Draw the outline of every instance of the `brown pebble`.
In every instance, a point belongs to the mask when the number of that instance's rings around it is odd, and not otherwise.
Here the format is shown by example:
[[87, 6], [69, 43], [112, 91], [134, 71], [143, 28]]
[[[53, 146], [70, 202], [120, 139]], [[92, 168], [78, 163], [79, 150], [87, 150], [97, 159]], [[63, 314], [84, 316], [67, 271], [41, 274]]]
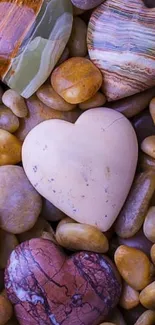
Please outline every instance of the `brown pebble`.
[[[0, 188], [1, 192], [0, 201], [0, 227], [4, 230], [14, 234], [18, 234], [26, 231], [32, 228], [36, 222], [39, 215], [41, 211], [42, 203], [41, 197], [34, 188], [31, 184], [26, 176], [22, 167], [9, 165], [10, 166], [0, 166]], [[36, 170], [37, 166], [34, 166], [34, 170]]]
[[2, 97], [2, 101], [4, 104], [5, 105], [12, 110], [13, 113], [18, 117], [23, 118], [27, 116], [28, 112], [28, 111], [24, 98], [20, 96], [17, 92], [11, 89], [7, 89], [9, 90], [5, 91]]
[[104, 235], [101, 231], [94, 227], [89, 225], [76, 223], [66, 222], [63, 219], [58, 225], [56, 231], [56, 239], [57, 241], [61, 246], [66, 248], [70, 250], [86, 250], [99, 253], [103, 253], [107, 252], [109, 247], [107, 238]]
[[154, 310], [155, 308], [155, 281], [153, 282], [144, 288], [141, 292], [139, 297], [140, 299], [141, 304], [146, 308], [149, 309]]
[[20, 126], [16, 133], [14, 134], [22, 141], [23, 141], [29, 132], [37, 125], [42, 122], [46, 120], [53, 119], [59, 119], [74, 123], [77, 119], [80, 116], [81, 112], [80, 110], [75, 110], [67, 112], [58, 111], [50, 108], [47, 105], [43, 104], [35, 95], [26, 100], [26, 101], [29, 111], [29, 112], [28, 116], [20, 121]]
[[154, 243], [155, 243], [155, 206], [151, 207], [150, 207], [146, 215], [143, 226], [143, 230], [145, 235], [148, 239]]
[[136, 248], [142, 251], [150, 258], [150, 250], [152, 246], [152, 242], [145, 237], [142, 227], [135, 235], [129, 238], [125, 238], [117, 237], [119, 246], [120, 245], [125, 245], [131, 247]]
[[141, 150], [148, 155], [153, 158], [155, 158], [155, 135], [151, 136], [150, 136], [144, 139], [141, 145]]
[[154, 265], [155, 265], [155, 244], [153, 245], [152, 245], [150, 253], [151, 257], [151, 259]]
[[129, 118], [133, 117], [141, 112], [146, 108], [147, 108], [149, 104], [155, 93], [155, 87], [151, 88], [139, 93], [110, 103], [107, 103], [107, 107], [113, 108], [114, 109], [126, 116], [128, 118]]
[[139, 304], [139, 292], [134, 289], [125, 282], [123, 282], [122, 294], [120, 299], [119, 303], [121, 307], [127, 310], [131, 309], [135, 307]]
[[137, 249], [133, 248], [124, 245], [120, 245], [117, 249], [114, 256], [114, 259], [119, 272], [126, 283], [136, 290], [141, 290], [147, 286], [150, 283], [152, 275], [151, 271], [152, 267], [152, 266], [147, 256], [141, 251]]
[[36, 94], [39, 100], [49, 107], [55, 110], [64, 111], [70, 111], [74, 109], [76, 105], [70, 104], [66, 102], [63, 98], [56, 93], [50, 84], [44, 84], [37, 90]]
[[85, 22], [79, 17], [74, 17], [72, 31], [68, 44], [69, 52], [71, 57], [85, 57], [87, 53], [87, 26]]
[[154, 159], [151, 157], [142, 152], [140, 152], [139, 156], [139, 160], [138, 165], [141, 171], [152, 170], [155, 172], [155, 159]]
[[145, 110], [145, 111], [139, 114], [132, 119], [132, 124], [135, 130], [138, 140], [139, 144], [141, 144], [144, 139], [149, 136], [154, 135], [155, 135], [155, 126], [152, 118], [149, 112], [149, 110]]
[[101, 92], [97, 92], [93, 97], [86, 101], [80, 104], [79, 103], [79, 108], [82, 110], [90, 109], [91, 108], [102, 107], [105, 103], [106, 102], [106, 98]]
[[19, 127], [19, 120], [12, 112], [12, 111], [3, 105], [0, 105], [0, 129], [6, 130], [7, 131], [11, 133], [14, 133]]
[[155, 323], [155, 311], [148, 310], [144, 312], [138, 319], [134, 325], [154, 325]]
[[94, 96], [101, 86], [102, 82], [102, 75], [99, 69], [89, 60], [85, 58], [79, 57], [75, 57], [69, 59], [63, 63], [52, 72], [51, 78], [51, 82], [53, 87], [56, 92], [68, 102], [72, 104], [78, 104], [87, 100]]
[[0, 166], [7, 165], [16, 164], [20, 162], [21, 160], [21, 143], [18, 139], [17, 137], [5, 130], [0, 129]]
[[12, 317], [13, 313], [13, 308], [11, 304], [8, 299], [1, 294], [0, 295], [0, 325], [2, 325], [6, 324], [7, 321]]
[[129, 238], [135, 235], [140, 229], [143, 223], [146, 214], [148, 209], [149, 204], [155, 189], [155, 174], [154, 172], [150, 170], [151, 171], [146, 171], [138, 175], [135, 179], [133, 183], [132, 187], [125, 203], [116, 221], [115, 228], [117, 235], [123, 238]]
[[77, 7], [73, 5], [73, 16], [77, 16], [82, 14], [86, 11], [85, 10], [78, 8]]
[[0, 268], [5, 268], [7, 264], [7, 262], [9, 258], [11, 253], [15, 248], [18, 244], [18, 242], [17, 237], [13, 234], [7, 232], [1, 229], [0, 230]]

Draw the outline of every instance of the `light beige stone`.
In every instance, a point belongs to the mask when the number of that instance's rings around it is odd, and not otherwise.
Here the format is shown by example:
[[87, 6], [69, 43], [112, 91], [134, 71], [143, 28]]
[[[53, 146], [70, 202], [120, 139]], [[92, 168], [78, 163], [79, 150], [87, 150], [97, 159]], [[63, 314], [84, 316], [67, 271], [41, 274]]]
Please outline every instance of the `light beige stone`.
[[[74, 125], [65, 121], [55, 120], [50, 120], [42, 123], [35, 127], [28, 135], [23, 145], [22, 156], [24, 169], [30, 181], [39, 193], [67, 215], [79, 222], [96, 226], [103, 232], [108, 230], [115, 220], [127, 196], [132, 183], [135, 172], [137, 161], [138, 148], [135, 133], [129, 121], [121, 114], [113, 110], [105, 108], [96, 108], [83, 113]], [[33, 172], [36, 165], [37, 172]]]

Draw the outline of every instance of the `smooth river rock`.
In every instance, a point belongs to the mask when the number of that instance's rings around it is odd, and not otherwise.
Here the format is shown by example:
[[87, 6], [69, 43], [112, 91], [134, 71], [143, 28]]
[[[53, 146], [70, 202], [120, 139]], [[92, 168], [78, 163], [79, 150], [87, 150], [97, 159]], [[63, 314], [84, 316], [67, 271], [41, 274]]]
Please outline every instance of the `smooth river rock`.
[[155, 85], [155, 42], [154, 31], [155, 9], [147, 8], [142, 0], [107, 0], [102, 4], [93, 12], [89, 23], [88, 32], [88, 47], [90, 59], [94, 62], [97, 67], [100, 68], [103, 74], [103, 91], [109, 101], [117, 100], [140, 92]]
[[119, 301], [121, 290], [120, 278], [114, 266], [110, 260], [103, 255], [87, 252], [80, 252], [68, 257], [53, 243], [44, 239], [33, 239], [23, 243], [12, 252], [5, 274], [5, 284], [9, 298], [15, 309], [15, 313], [20, 325], [36, 325], [40, 324], [53, 325], [83, 325], [97, 325], [104, 320]]
[[113, 110], [105, 108], [96, 108], [84, 112], [78, 119], [74, 125], [65, 121], [55, 120], [51, 120], [41, 123], [32, 130], [27, 136], [23, 145], [22, 155], [23, 165], [28, 178], [32, 184], [39, 193], [67, 215], [78, 222], [93, 225], [102, 231], [106, 231], [112, 226], [124, 203], [132, 183], [135, 172], [137, 161], [137, 140], [133, 129], [129, 121], [121, 114]]

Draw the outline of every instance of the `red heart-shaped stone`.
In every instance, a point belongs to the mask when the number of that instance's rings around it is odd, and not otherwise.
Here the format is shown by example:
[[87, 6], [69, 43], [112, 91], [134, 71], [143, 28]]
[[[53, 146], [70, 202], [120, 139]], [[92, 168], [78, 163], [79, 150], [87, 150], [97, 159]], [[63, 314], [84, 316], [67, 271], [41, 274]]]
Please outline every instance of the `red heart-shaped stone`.
[[60, 248], [50, 241], [43, 239], [33, 239], [19, 245], [11, 254], [5, 274], [5, 282], [8, 296], [15, 308], [16, 315], [21, 325], [87, 325], [97, 325], [106, 317], [111, 310], [119, 301], [121, 290], [121, 286], [118, 274], [110, 260], [103, 255], [89, 252], [79, 252], [68, 257], [63, 252]]

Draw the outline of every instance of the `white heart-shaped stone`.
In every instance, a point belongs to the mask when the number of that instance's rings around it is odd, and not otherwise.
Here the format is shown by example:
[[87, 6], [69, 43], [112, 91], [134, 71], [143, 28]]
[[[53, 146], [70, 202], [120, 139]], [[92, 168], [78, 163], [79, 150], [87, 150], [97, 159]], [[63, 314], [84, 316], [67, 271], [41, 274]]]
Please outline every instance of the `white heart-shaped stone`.
[[131, 186], [135, 172], [138, 154], [138, 148], [136, 136], [133, 128], [128, 120], [121, 114], [111, 109], [105, 108], [97, 108], [85, 112], [79, 117], [75, 124], [60, 120], [48, 120], [38, 125], [29, 133], [24, 142], [22, 151], [23, 165], [28, 178], [39, 193], [67, 215], [79, 222], [96, 226], [103, 231], [107, 231], [111, 226], [118, 215], [127, 196]]

